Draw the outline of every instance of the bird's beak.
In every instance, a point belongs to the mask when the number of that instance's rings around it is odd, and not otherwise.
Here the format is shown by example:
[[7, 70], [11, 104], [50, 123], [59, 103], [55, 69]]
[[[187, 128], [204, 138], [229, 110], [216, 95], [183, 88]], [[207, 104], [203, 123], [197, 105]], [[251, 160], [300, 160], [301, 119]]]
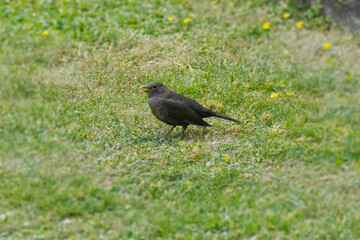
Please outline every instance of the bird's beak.
[[146, 86], [141, 86], [140, 89], [144, 89], [145, 90], [141, 90], [140, 93], [148, 92], [152, 90], [145, 87]]

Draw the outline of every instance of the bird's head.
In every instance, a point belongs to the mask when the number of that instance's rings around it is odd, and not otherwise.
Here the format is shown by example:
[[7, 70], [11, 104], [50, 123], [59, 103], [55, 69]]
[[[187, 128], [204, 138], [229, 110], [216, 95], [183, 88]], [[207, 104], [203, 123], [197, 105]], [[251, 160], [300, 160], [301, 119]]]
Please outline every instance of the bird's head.
[[141, 86], [140, 89], [144, 89], [140, 91], [140, 93], [144, 93], [144, 92], [148, 93], [149, 96], [156, 94], [163, 93], [166, 89], [166, 88], [162, 83], [158, 82], [151, 82], [145, 85], [146, 86]]

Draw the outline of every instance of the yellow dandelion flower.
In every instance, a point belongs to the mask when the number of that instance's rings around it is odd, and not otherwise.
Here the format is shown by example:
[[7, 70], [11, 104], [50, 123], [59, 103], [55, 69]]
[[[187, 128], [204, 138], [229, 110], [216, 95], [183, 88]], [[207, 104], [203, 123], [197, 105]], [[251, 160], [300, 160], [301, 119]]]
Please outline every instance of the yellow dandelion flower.
[[185, 18], [183, 21], [184, 24], [186, 24], [192, 21], [191, 20], [190, 18]]
[[225, 161], [228, 161], [228, 158], [227, 157], [223, 157], [224, 162]]
[[169, 21], [172, 21], [176, 18], [174, 16], [170, 16], [166, 19]]
[[276, 98], [280, 95], [277, 93], [273, 93], [269, 96], [272, 98]]
[[302, 27], [304, 23], [303, 21], [299, 21], [301, 22], [297, 22], [296, 25], [297, 28], [302, 28]]
[[235, 5], [233, 3], [229, 3], [228, 6], [230, 8], [231, 8]]
[[331, 46], [330, 43], [324, 43], [323, 48], [324, 50], [328, 50], [330, 47]]
[[44, 36], [48, 36], [49, 35], [49, 31], [45, 31], [41, 34]]
[[216, 5], [217, 3], [217, 1], [215, 0], [213, 2], [212, 0], [212, 5]]
[[288, 13], [284, 13], [283, 16], [283, 18], [287, 19], [290, 18], [291, 15]]
[[269, 22], [265, 22], [262, 26], [263, 29], [265, 30], [269, 30], [270, 28], [270, 23]]
[[291, 92], [286, 92], [286, 95], [289, 96], [293, 96], [295, 94], [293, 92], [289, 93]]

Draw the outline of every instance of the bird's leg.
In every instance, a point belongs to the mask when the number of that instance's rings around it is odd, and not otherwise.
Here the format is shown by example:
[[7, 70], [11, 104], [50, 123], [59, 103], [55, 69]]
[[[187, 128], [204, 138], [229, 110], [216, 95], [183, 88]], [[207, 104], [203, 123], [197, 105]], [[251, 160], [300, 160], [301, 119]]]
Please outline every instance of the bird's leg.
[[170, 133], [170, 132], [177, 126], [174, 125], [168, 132], [164, 137], [165, 139]]
[[183, 136], [186, 129], [187, 129], [188, 125], [183, 125], [183, 127], [182, 125], [183, 129], [180, 135], [178, 136]]

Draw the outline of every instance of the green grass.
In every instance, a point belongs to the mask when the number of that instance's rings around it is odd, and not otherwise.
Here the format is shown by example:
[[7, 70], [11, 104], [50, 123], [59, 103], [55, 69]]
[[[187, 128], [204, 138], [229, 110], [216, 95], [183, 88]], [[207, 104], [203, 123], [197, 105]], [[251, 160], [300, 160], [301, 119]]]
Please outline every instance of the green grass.
[[[358, 199], [360, 192], [360, 100], [360, 42], [358, 37], [345, 34], [323, 19], [305, 14], [284, 3], [257, 1], [228, 2], [219, 1], [214, 5], [209, 1], [18, 1], [0, 2], [0, 194], [0, 239], [285, 239], [359, 239], [360, 203]], [[212, 128], [189, 127], [184, 138], [177, 138], [175, 133], [168, 139], [162, 139], [169, 127], [154, 118], [147, 104], [146, 94], [139, 94], [139, 86], [153, 80], [163, 82], [168, 88], [197, 100], [206, 107], [241, 120], [244, 124], [237, 124], [220, 119], [207, 119]], [[269, 31], [261, 29], [263, 22], [271, 22]], [[293, 16], [287, 20], [281, 17], [284, 12], [290, 12]], [[298, 21], [305, 21], [301, 30], [294, 25]], [[322, 49], [325, 42], [332, 44], [329, 50]], [[185, 18], [191, 18], [190, 23], [182, 23]]]

